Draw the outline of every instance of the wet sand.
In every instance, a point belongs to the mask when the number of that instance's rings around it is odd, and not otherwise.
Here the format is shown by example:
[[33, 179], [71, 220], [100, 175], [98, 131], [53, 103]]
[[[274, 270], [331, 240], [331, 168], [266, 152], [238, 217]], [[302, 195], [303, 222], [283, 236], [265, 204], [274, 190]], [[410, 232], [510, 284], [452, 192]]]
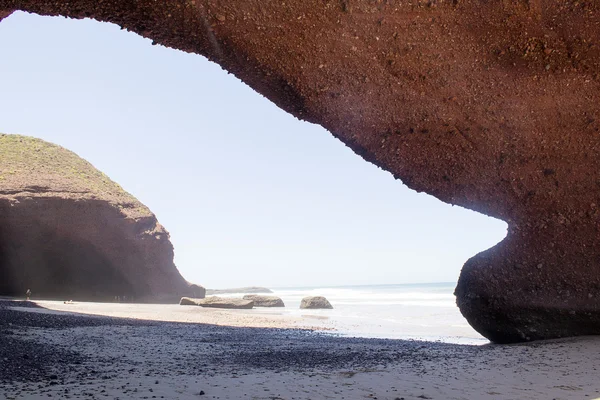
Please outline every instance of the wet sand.
[[[476, 346], [414, 341], [334, 337], [315, 330], [299, 329], [307, 320], [257, 313], [217, 310], [190, 316], [197, 308], [188, 311], [179, 306], [156, 306], [155, 316], [146, 305], [83, 303], [75, 306], [89, 314], [105, 314], [113, 317], [79, 315], [73, 312], [51, 311], [31, 304], [0, 301], [0, 399], [154, 399], [404, 399], [582, 399], [599, 397], [600, 338], [591, 337], [512, 345], [492, 345]], [[214, 321], [210, 323], [199, 323], [198, 318]], [[39, 302], [55, 309], [62, 306]], [[138, 318], [118, 318], [126, 315]]]

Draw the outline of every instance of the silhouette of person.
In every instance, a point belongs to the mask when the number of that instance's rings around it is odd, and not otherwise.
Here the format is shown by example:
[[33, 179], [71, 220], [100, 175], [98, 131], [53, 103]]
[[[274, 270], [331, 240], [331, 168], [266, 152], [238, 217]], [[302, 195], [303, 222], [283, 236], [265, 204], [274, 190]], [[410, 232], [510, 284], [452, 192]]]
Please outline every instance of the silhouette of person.
[[30, 289], [27, 289], [26, 294], [26, 300], [29, 301], [32, 293]]

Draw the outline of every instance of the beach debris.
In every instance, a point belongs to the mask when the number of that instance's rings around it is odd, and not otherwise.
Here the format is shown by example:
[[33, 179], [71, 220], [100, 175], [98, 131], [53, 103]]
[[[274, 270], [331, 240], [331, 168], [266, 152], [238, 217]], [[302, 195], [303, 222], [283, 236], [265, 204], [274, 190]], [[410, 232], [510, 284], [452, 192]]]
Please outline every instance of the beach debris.
[[301, 309], [333, 309], [333, 308], [329, 301], [325, 297], [321, 296], [309, 296], [302, 299], [300, 306]]
[[281, 298], [276, 296], [268, 296], [260, 295], [251, 294], [247, 295], [244, 295], [243, 300], [250, 300], [254, 301], [254, 307], [285, 307], [285, 305]]

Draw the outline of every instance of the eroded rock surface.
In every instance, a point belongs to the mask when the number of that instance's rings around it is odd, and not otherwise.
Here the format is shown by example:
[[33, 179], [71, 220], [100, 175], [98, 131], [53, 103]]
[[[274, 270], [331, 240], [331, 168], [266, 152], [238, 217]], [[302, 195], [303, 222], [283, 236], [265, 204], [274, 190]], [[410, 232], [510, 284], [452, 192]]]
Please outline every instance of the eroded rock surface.
[[0, 135], [0, 295], [23, 296], [27, 289], [31, 289], [34, 298], [52, 298], [82, 300], [112, 300], [117, 296], [133, 301], [177, 301], [180, 296], [196, 292], [197, 297], [205, 296], [202, 287], [185, 282], [173, 263], [173, 250], [168, 233], [158, 222], [150, 210], [87, 162], [68, 150], [37, 139], [14, 135]]
[[180, 300], [179, 305], [188, 306], [198, 306], [198, 303], [197, 303], [200, 299], [197, 298], [183, 297]]
[[470, 259], [463, 269], [456, 292], [461, 311], [477, 330], [495, 341], [514, 341], [600, 332], [600, 172], [600, 3], [593, 1], [466, 1], [416, 0], [411, 2], [356, 0], [311, 0], [291, 2], [265, 2], [261, 0], [181, 1], [132, 0], [100, 2], [89, 0], [0, 0], [0, 9], [110, 21], [169, 47], [201, 54], [218, 63], [294, 116], [323, 125], [365, 159], [383, 167], [414, 190], [427, 192], [448, 203], [460, 205], [509, 222], [509, 235], [501, 244]]
[[235, 298], [212, 296], [200, 299], [196, 298], [183, 297], [180, 301], [180, 305], [194, 305], [209, 308], [240, 309], [252, 309], [254, 305], [254, 301], [247, 299]]
[[252, 300], [255, 307], [286, 307], [283, 301], [280, 297], [274, 296], [270, 296], [250, 294], [251, 295], [244, 295], [243, 298], [245, 300]]
[[333, 308], [329, 301], [325, 297], [321, 296], [309, 296], [305, 297], [301, 300], [300, 309], [333, 309]]
[[0, 10], [0, 21], [5, 18], [9, 16], [12, 12], [13, 11], [8, 11]]

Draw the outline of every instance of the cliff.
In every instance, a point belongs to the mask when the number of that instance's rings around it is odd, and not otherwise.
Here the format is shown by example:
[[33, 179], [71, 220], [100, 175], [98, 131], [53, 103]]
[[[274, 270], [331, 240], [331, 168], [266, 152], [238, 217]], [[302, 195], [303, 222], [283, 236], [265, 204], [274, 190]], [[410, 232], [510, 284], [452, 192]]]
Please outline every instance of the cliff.
[[155, 43], [203, 55], [219, 64], [284, 109], [301, 119], [321, 124], [363, 158], [387, 170], [411, 188], [503, 220], [509, 224], [509, 234], [501, 244], [468, 260], [463, 269], [456, 291], [457, 302], [463, 314], [478, 331], [494, 341], [505, 342], [600, 333], [600, 171], [600, 3], [591, 1], [539, 1], [417, 0], [413, 1], [325, 0], [274, 2], [260, 0], [180, 1], [129, 0], [100, 2], [89, 0], [0, 0], [0, 10], [18, 10], [111, 22], [152, 39]]
[[35, 297], [88, 300], [113, 300], [115, 296], [136, 301], [178, 301], [182, 295], [192, 295], [194, 290], [201, 291], [199, 287], [193, 287], [183, 279], [173, 263], [173, 248], [168, 233], [158, 222], [150, 210], [86, 161], [64, 148], [33, 138], [14, 135], [0, 135], [0, 295], [22, 296], [29, 287]]

